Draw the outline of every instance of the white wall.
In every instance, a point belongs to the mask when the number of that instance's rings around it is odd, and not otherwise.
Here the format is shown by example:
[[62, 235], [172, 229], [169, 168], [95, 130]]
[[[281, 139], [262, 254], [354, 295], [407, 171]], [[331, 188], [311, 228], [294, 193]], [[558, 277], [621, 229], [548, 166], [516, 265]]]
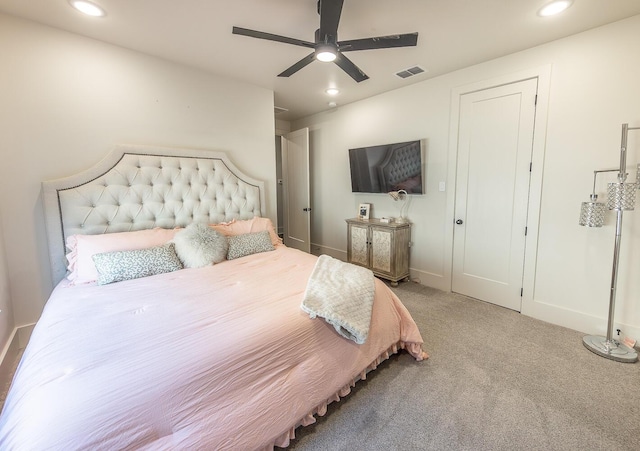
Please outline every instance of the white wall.
[[[375, 216], [397, 216], [397, 210], [387, 195], [351, 194], [347, 148], [423, 138], [427, 139], [427, 162], [426, 195], [413, 198], [408, 214], [414, 225], [411, 261], [412, 275], [425, 284], [450, 290], [451, 233], [455, 160], [451, 160], [450, 121], [452, 92], [463, 86], [502, 78], [535, 68], [551, 67], [548, 99], [543, 99], [547, 115], [545, 147], [540, 199], [537, 258], [530, 296], [523, 300], [523, 313], [585, 332], [605, 334], [613, 249], [615, 215], [611, 212], [603, 229], [584, 229], [577, 225], [580, 203], [589, 199], [594, 169], [615, 168], [619, 165], [620, 133], [622, 123], [640, 127], [640, 61], [637, 57], [640, 40], [640, 15], [629, 19], [345, 106], [293, 122], [292, 129], [310, 126], [313, 200], [313, 244], [324, 252], [346, 256], [346, 218], [355, 216], [358, 203], [372, 202]], [[640, 205], [637, 210], [626, 214], [616, 310], [617, 323], [627, 335], [640, 338], [640, 253], [631, 251], [640, 248]], [[640, 162], [640, 135], [639, 131], [629, 133], [629, 168]], [[446, 181], [447, 192], [439, 192], [437, 184]], [[601, 194], [607, 187], [600, 183]]]
[[208, 149], [225, 151], [239, 168], [256, 178], [266, 180], [267, 216], [275, 220], [275, 174], [273, 102], [272, 91], [227, 79], [219, 78], [156, 58], [0, 14], [0, 150], [2, 157], [0, 168], [2, 226], [16, 326], [37, 321], [52, 287], [50, 276], [40, 191], [41, 181], [67, 176], [91, 166], [100, 160], [117, 144], [125, 143]]
[[[12, 336], [14, 326], [13, 317], [13, 308], [10, 295], [10, 287], [8, 277], [8, 271], [6, 253], [4, 240], [0, 239], [0, 363], [4, 356], [5, 349], [3, 349]], [[2, 237], [2, 225], [0, 219], [0, 238]], [[0, 218], [3, 217], [0, 210]]]

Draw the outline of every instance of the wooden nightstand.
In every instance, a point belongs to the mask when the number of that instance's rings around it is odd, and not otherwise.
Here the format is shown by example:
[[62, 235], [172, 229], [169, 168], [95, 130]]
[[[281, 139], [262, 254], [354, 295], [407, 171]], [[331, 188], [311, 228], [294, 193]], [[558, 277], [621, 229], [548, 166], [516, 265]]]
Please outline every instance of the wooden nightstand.
[[383, 223], [376, 219], [363, 220], [357, 219], [347, 219], [348, 229], [347, 258], [348, 262], [371, 269], [376, 276], [391, 281], [391, 286], [397, 286], [399, 281], [409, 277], [409, 251], [411, 235], [411, 224], [407, 222], [403, 223]]

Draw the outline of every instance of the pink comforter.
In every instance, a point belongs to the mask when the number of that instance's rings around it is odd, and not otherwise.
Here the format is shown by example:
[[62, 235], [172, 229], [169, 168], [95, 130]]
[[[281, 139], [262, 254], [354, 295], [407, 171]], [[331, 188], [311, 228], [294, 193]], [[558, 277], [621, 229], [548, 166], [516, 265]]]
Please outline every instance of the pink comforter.
[[333, 327], [318, 318], [312, 320], [299, 308], [308, 278], [315, 264], [315, 257], [283, 246], [271, 251], [199, 269], [190, 269], [104, 286], [89, 285], [70, 287], [63, 283], [55, 289], [35, 329], [18, 370], [0, 418], [0, 449], [42, 450], [103, 449], [221, 449], [248, 450], [287, 445], [296, 426], [313, 422], [313, 414], [323, 414], [327, 403], [347, 393], [353, 382], [399, 347], [405, 347], [418, 360], [424, 358], [421, 335], [405, 307], [383, 283], [377, 280], [371, 329], [367, 342], [361, 346], [338, 335]]

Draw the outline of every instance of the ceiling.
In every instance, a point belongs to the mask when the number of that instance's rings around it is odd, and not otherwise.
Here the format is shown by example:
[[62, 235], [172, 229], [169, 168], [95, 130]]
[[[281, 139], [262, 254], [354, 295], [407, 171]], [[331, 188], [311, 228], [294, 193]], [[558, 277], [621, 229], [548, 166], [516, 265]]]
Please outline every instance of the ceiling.
[[[550, 0], [345, 0], [338, 32], [340, 40], [419, 32], [417, 47], [350, 52], [348, 57], [371, 78], [358, 84], [333, 63], [314, 62], [288, 78], [278, 78], [278, 74], [309, 53], [307, 48], [231, 34], [232, 26], [238, 26], [313, 42], [319, 23], [315, 0], [93, 0], [108, 12], [105, 18], [93, 18], [82, 15], [70, 7], [67, 0], [0, 0], [0, 12], [20, 17], [197, 68], [215, 74], [236, 79], [273, 90], [276, 106], [289, 110], [276, 115], [276, 119], [293, 120], [331, 108], [329, 102], [334, 101], [339, 106], [528, 48], [635, 15], [640, 14], [640, 0], [575, 0], [570, 8], [558, 16], [543, 18], [535, 13]], [[428, 72], [405, 79], [398, 78], [395, 73], [418, 64]], [[331, 99], [324, 91], [329, 87], [337, 87], [341, 92]]]

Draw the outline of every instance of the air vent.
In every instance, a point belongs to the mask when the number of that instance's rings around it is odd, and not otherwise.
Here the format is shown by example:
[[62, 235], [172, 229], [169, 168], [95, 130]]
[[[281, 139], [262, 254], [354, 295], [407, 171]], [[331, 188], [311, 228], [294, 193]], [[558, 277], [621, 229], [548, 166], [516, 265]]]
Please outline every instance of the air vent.
[[402, 70], [394, 74], [398, 77], [404, 79], [426, 72], [427, 71], [423, 68], [419, 66], [415, 66], [410, 68]]
[[274, 106], [274, 114], [277, 115], [281, 113], [283, 113], [289, 111], [288, 109], [276, 106]]

